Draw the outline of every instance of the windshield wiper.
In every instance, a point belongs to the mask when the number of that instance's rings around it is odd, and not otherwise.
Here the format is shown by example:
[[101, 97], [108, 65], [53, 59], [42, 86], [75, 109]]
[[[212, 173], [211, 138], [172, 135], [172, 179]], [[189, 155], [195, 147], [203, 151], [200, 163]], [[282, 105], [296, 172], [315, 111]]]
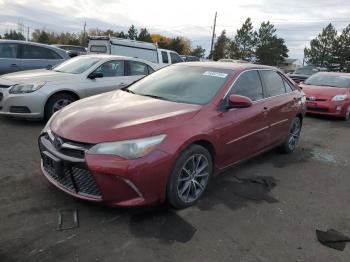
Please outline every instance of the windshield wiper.
[[131, 90], [126, 87], [122, 88], [121, 90], [129, 93], [136, 94], [135, 92]]

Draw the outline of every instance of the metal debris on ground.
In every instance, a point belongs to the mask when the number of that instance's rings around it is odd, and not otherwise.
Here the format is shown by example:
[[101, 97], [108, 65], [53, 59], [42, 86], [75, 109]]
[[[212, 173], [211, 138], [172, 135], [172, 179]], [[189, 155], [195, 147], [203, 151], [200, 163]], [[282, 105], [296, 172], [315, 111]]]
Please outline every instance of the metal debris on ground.
[[[79, 227], [78, 210], [76, 209], [69, 209], [65, 210], [58, 210], [58, 221], [56, 229], [58, 231], [62, 231], [77, 228]], [[68, 222], [67, 219], [67, 217], [71, 217], [72, 219], [72, 220]]]

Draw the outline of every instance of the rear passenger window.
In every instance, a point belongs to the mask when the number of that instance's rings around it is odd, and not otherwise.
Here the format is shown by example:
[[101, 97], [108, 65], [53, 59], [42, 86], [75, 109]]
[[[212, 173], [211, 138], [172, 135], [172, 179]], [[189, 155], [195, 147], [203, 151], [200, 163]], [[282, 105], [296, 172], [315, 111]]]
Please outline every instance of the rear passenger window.
[[263, 99], [263, 90], [260, 78], [258, 72], [255, 70], [251, 70], [253, 71], [249, 71], [242, 73], [236, 81], [234, 85], [229, 94], [230, 95], [234, 94], [249, 97], [252, 101], [256, 101], [260, 99]]
[[48, 59], [53, 60], [58, 59], [62, 59], [57, 53], [50, 49], [38, 46], [30, 45], [21, 45], [21, 58], [24, 59]]
[[168, 56], [168, 55], [166, 51], [162, 51], [161, 53], [162, 55], [162, 59], [163, 63], [167, 63], [165, 64], [169, 63]]
[[95, 72], [104, 74], [103, 75], [103, 77], [113, 77], [124, 76], [124, 61], [121, 61], [117, 60], [115, 61], [110, 61], [106, 62], [96, 69]]
[[7, 43], [3, 43], [1, 44], [0, 45], [0, 58], [16, 58], [17, 56], [17, 44]]
[[148, 66], [145, 64], [140, 62], [130, 61], [129, 60], [130, 68], [130, 75], [148, 75]]
[[173, 52], [170, 52], [170, 55], [172, 64], [179, 63], [179, 62], [183, 62], [183, 61], [179, 55]]
[[261, 70], [260, 73], [261, 71], [262, 78], [264, 82], [266, 90], [265, 89], [267, 97], [277, 96], [278, 95], [286, 93], [284, 83], [281, 77], [277, 72], [269, 70]]

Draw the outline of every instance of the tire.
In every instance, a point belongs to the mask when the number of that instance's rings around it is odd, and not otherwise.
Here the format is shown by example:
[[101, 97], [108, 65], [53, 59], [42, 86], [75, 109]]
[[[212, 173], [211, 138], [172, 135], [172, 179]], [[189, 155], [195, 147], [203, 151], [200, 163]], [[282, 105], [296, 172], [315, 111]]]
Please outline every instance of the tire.
[[45, 108], [45, 119], [47, 120], [57, 111], [58, 111], [69, 104], [77, 100], [77, 99], [74, 95], [67, 93], [59, 93], [50, 97], [47, 102]]
[[207, 189], [213, 170], [213, 166], [211, 154], [204, 147], [197, 145], [192, 145], [183, 152], [177, 160], [169, 179], [167, 187], [167, 201], [174, 207], [179, 209], [188, 207], [194, 205]]
[[281, 145], [281, 149], [282, 153], [286, 153], [288, 154], [294, 152], [296, 148], [297, 144], [299, 140], [302, 124], [302, 122], [300, 118], [299, 117], [295, 117], [292, 122], [291, 125], [286, 141]]
[[350, 104], [347, 109], [347, 111], [344, 116], [343, 119], [345, 121], [349, 120], [350, 116]]

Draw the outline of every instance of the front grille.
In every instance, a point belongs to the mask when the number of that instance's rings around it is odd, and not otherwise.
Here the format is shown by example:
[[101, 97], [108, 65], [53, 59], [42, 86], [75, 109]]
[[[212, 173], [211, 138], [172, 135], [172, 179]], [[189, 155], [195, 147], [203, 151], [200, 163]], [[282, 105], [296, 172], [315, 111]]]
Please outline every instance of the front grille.
[[[51, 164], [52, 159], [49, 157], [51, 154], [48, 150], [43, 144], [41, 139], [45, 139], [47, 143], [48, 141], [53, 145], [50, 141], [46, 139], [46, 136], [39, 138], [39, 148], [41, 153], [43, 165], [44, 169], [50, 177], [63, 187], [74, 193], [91, 197], [97, 199], [101, 199], [102, 195], [101, 191], [96, 182], [92, 174], [88, 169], [84, 161], [77, 163], [62, 159], [52, 155], [53, 158], [57, 158], [58, 162], [54, 165]], [[60, 168], [57, 168], [56, 164]]]
[[322, 112], [329, 112], [329, 109], [327, 108], [306, 108], [311, 111]]
[[327, 99], [317, 98], [315, 100], [311, 100], [308, 96], [306, 99], [308, 101], [327, 101]]

